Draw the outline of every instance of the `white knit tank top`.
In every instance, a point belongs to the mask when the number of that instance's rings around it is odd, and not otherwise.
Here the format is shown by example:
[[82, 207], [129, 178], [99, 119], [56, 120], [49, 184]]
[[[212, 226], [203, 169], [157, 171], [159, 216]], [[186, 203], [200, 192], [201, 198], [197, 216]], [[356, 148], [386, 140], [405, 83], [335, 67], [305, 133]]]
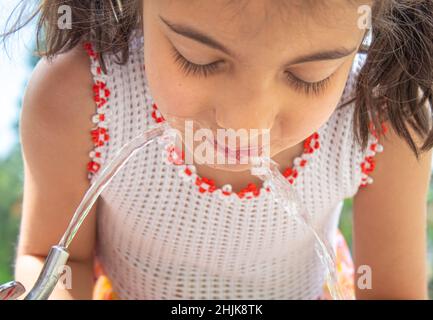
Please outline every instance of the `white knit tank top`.
[[[97, 206], [97, 239], [96, 254], [113, 285], [113, 289], [121, 299], [316, 299], [321, 296], [325, 281], [325, 268], [316, 254], [312, 235], [301, 228], [276, 204], [268, 192], [261, 192], [253, 196], [241, 198], [234, 194], [222, 197], [221, 188], [214, 192], [204, 192], [196, 185], [197, 177], [183, 174], [186, 167], [167, 163], [162, 160], [162, 146], [154, 142], [149, 147], [133, 156], [100, 196]], [[376, 139], [372, 134], [369, 143], [372, 147], [363, 152], [352, 136], [352, 121], [354, 104], [335, 110], [330, 119], [318, 130], [320, 145], [312, 154], [304, 154], [295, 161], [298, 173], [294, 185], [308, 212], [312, 215], [315, 228], [334, 245], [343, 199], [354, 195], [360, 186], [372, 182], [364, 170], [374, 155]], [[91, 58], [96, 106], [92, 136], [95, 147], [90, 153], [89, 178], [92, 182], [123, 145], [145, 130], [157, 123], [158, 115], [147, 84], [144, 63], [142, 32], [138, 31], [131, 36], [130, 57], [126, 65], [121, 66], [115, 63], [112, 55], [105, 56], [107, 74], [103, 74], [90, 42], [86, 47]], [[364, 54], [357, 54], [340, 103], [347, 101], [353, 96], [356, 79], [365, 59]], [[308, 160], [308, 165], [299, 166], [302, 159]]]

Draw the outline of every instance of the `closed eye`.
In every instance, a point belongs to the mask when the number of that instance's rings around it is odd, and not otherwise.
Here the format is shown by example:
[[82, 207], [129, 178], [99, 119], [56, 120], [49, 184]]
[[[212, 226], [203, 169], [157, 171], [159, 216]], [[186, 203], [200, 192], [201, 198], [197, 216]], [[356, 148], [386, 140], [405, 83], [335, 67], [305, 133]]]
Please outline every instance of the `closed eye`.
[[308, 82], [298, 78], [291, 73], [287, 71], [286, 74], [289, 81], [293, 86], [295, 90], [300, 91], [308, 95], [319, 95], [325, 91], [330, 83], [334, 73], [332, 74], [328, 77], [324, 79], [317, 82]]
[[[225, 62], [221, 60], [206, 64], [197, 64], [192, 62], [187, 59], [172, 45], [172, 55], [174, 60], [179, 66], [186, 76], [192, 75], [202, 77], [208, 77], [220, 71], [220, 66]], [[303, 93], [307, 95], [319, 95], [325, 91], [329, 84], [333, 74], [326, 78], [320, 81], [316, 82], [308, 82], [298, 78], [288, 71], [286, 71], [287, 79], [290, 84], [295, 90]]]
[[191, 75], [207, 77], [217, 72], [220, 66], [223, 61], [218, 61], [208, 64], [203, 65], [194, 63], [188, 60], [182, 55], [172, 46], [172, 54], [175, 62], [179, 65], [181, 69], [185, 74], [186, 76]]

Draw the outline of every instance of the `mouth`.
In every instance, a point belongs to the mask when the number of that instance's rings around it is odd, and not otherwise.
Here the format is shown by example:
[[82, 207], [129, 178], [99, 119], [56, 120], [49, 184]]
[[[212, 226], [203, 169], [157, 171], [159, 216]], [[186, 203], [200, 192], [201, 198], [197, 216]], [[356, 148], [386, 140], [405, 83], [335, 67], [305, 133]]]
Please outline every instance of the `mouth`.
[[228, 146], [227, 145], [218, 143], [217, 139], [211, 139], [207, 138], [206, 140], [213, 146], [214, 150], [214, 151], [218, 152], [226, 157], [231, 158], [238, 160], [242, 158], [248, 157], [251, 156], [258, 156], [262, 153], [263, 147], [263, 146], [251, 148], [249, 146], [248, 148], [242, 147], [233, 149]]

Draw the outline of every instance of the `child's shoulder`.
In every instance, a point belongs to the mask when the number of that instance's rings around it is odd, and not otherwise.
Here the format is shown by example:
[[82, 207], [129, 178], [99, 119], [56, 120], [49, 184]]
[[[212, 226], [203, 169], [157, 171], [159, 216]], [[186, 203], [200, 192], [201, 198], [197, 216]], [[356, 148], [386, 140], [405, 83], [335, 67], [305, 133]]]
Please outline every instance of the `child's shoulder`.
[[[70, 155], [69, 161], [85, 162], [87, 153], [92, 147], [92, 143], [88, 137], [88, 133], [92, 126], [90, 119], [95, 110], [92, 91], [92, 79], [90, 71], [88, 58], [81, 48], [77, 47], [49, 59], [44, 57], [37, 63], [25, 90], [21, 115], [21, 134], [26, 135], [27, 141], [36, 144], [46, 141], [53, 151], [45, 150], [47, 155], [40, 155], [45, 149], [34, 150], [36, 157], [60, 158], [54, 154]], [[53, 162], [52, 166], [57, 165]]]
[[44, 57], [40, 59], [33, 71], [32, 75], [26, 90], [25, 98], [36, 108], [40, 108], [42, 112], [48, 112], [54, 117], [59, 117], [58, 120], [67, 119], [71, 120], [70, 116], [81, 116], [86, 110], [93, 111], [94, 107], [91, 91], [92, 78], [89, 69], [90, 63], [86, 54], [79, 45], [64, 53], [59, 54], [51, 58]]

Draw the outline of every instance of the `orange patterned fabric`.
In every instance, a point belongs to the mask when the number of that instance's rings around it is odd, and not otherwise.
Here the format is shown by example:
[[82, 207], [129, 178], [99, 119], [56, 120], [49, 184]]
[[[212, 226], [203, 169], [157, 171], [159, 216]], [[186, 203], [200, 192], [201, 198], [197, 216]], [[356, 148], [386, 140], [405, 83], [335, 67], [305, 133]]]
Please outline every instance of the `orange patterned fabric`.
[[113, 290], [111, 282], [107, 276], [106, 276], [102, 266], [96, 257], [95, 259], [94, 268], [95, 283], [93, 290], [93, 300], [115, 300], [119, 298], [116, 295]]
[[[355, 300], [354, 279], [354, 267], [352, 257], [349, 249], [344, 237], [338, 229], [336, 240], [336, 257], [337, 279], [338, 284], [345, 296], [345, 299], [351, 300]], [[331, 295], [326, 284], [324, 286], [324, 291], [323, 295], [320, 299], [329, 300], [333, 299]]]
[[[336, 258], [337, 276], [337, 280], [340, 287], [345, 294], [347, 299], [355, 299], [354, 288], [354, 268], [351, 254], [344, 237], [338, 229], [337, 236]], [[119, 298], [113, 290], [111, 282], [105, 273], [103, 267], [97, 259], [95, 259], [94, 269], [95, 281], [93, 292], [93, 300], [115, 300]], [[324, 286], [324, 292], [321, 299], [325, 300], [332, 299], [326, 284]]]

